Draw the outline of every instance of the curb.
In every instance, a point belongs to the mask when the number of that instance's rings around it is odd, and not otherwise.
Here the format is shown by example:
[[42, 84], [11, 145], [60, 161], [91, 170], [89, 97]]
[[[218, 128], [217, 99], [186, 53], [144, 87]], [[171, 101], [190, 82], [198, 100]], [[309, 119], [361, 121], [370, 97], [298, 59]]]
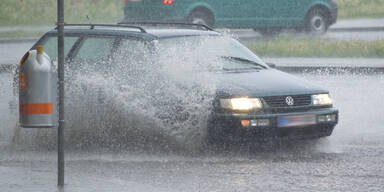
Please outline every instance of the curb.
[[384, 31], [384, 27], [345, 27], [341, 28], [329, 28], [328, 32], [377, 32]]

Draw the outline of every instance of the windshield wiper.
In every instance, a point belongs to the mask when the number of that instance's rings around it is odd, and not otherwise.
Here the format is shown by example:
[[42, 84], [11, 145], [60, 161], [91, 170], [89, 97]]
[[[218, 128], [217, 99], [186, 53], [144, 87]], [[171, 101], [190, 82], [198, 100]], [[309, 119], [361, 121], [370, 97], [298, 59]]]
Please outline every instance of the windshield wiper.
[[[267, 67], [254, 61], [247, 59], [239, 57], [227, 56], [222, 56], [222, 58], [226, 58], [227, 59], [239, 61], [244, 62], [260, 67], [264, 69], [267, 69]], [[258, 68], [253, 68], [256, 69], [260, 69]]]

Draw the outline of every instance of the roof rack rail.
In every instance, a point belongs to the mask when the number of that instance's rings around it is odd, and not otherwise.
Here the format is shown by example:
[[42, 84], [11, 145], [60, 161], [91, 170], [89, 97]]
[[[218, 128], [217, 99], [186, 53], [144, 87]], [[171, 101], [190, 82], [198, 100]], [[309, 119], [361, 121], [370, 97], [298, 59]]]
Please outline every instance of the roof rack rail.
[[[140, 30], [140, 32], [145, 33], [146, 33], [146, 30], [143, 28], [139, 26], [130, 25], [124, 24], [64, 24], [64, 26], [83, 26], [91, 28], [89, 29], [94, 29], [96, 27], [116, 27], [127, 28], [131, 28]], [[58, 27], [54, 28], [57, 29], [57, 28]]]
[[210, 31], [214, 31], [214, 29], [206, 25], [202, 24], [185, 23], [179, 22], [155, 22], [137, 21], [128, 21], [126, 22], [122, 21], [124, 22], [120, 22], [117, 24], [121, 24], [138, 25], [150, 25], [155, 26], [159, 25], [170, 26], [181, 26], [194, 27], [207, 30]]

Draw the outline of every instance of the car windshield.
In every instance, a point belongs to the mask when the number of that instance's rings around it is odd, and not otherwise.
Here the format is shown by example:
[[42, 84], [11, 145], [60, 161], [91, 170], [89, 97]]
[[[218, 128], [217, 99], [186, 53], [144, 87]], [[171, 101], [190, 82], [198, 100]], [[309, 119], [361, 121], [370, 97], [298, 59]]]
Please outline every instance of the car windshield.
[[185, 36], [183, 37], [167, 38], [158, 40], [158, 52], [162, 54], [164, 53], [170, 57], [184, 58], [193, 58], [194, 62], [199, 62], [204, 63], [209, 70], [217, 70], [221, 69], [226, 70], [245, 70], [264, 69], [269, 68], [261, 59], [235, 39], [223, 36]]

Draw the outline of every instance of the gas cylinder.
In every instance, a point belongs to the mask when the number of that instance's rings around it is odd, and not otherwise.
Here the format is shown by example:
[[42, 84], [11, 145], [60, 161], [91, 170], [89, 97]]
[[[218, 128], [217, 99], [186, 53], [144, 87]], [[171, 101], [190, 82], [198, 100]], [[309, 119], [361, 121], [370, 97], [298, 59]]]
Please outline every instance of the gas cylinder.
[[49, 128], [54, 127], [54, 103], [52, 91], [52, 69], [50, 57], [44, 52], [43, 46], [37, 46], [37, 50], [31, 50], [26, 53], [20, 62], [19, 79], [19, 102], [20, 126], [26, 128]]

